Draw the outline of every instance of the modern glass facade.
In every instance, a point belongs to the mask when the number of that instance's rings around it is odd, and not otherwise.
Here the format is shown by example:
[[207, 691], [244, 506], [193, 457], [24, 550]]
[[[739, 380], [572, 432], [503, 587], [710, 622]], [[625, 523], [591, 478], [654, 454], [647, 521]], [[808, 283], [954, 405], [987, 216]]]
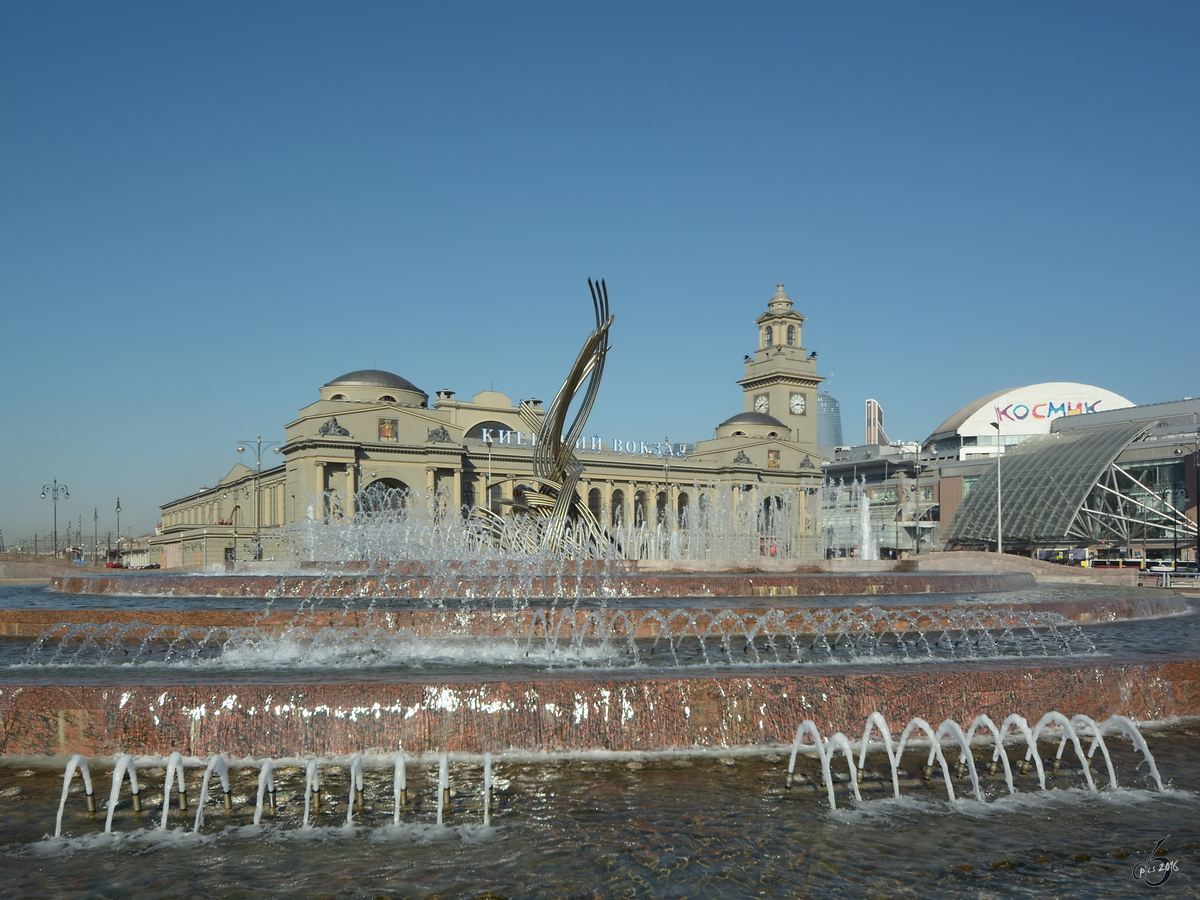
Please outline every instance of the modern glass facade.
[[824, 447], [835, 447], [844, 445], [840, 408], [839, 402], [826, 391], [821, 391], [817, 397], [817, 445]]
[[[1128, 459], [1130, 446], [1152, 448], [1153, 442], [1138, 444], [1150, 428], [1145, 421], [1074, 429], [1030, 439], [999, 458], [999, 492], [995, 467], [964, 483], [963, 499], [943, 537], [952, 545], [963, 547], [995, 546], [999, 524], [1004, 545], [1016, 547], [1057, 543], [1131, 547], [1139, 541], [1162, 541], [1189, 531], [1184, 463], [1181, 457]], [[1000, 523], [997, 514], [997, 498], [1000, 503]]]

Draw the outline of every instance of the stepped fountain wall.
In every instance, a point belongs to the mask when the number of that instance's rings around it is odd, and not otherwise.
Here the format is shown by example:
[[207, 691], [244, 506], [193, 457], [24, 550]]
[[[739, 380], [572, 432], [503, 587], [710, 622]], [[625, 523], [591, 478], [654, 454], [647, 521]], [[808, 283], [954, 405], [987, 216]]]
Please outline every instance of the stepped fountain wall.
[[[293, 611], [224, 610], [212, 607], [171, 610], [70, 610], [70, 622], [122, 623], [128, 626], [123, 640], [136, 642], [151, 632], [169, 640], [185, 629], [222, 628], [254, 628], [265, 634], [277, 634], [290, 628], [377, 628], [393, 632], [404, 629], [419, 637], [444, 636], [503, 636], [573, 632], [598, 619], [605, 623], [607, 634], [640, 638], [656, 638], [661, 623], [687, 614], [697, 630], [705, 630], [723, 613], [743, 618], [764, 617], [773, 610], [792, 617], [802, 615], [817, 626], [859, 615], [854, 621], [856, 630], [892, 630], [898, 619], [921, 631], [956, 626], [954, 619], [970, 612], [974, 627], [1002, 628], [1022, 624], [1022, 617], [1043, 607], [1027, 604], [1000, 603], [946, 604], [924, 598], [918, 606], [886, 606], [887, 615], [868, 615], [871, 606], [788, 606], [778, 602], [769, 607], [748, 604], [744, 602], [680, 609], [643, 602], [636, 606], [509, 608], [423, 608], [362, 610], [312, 609], [299, 616]], [[1056, 601], [1052, 612], [1080, 624], [1121, 621], [1180, 614], [1188, 609], [1186, 598], [1174, 593], [1148, 591], [1142, 596]], [[0, 610], [0, 635], [35, 638], [56, 625], [64, 625], [64, 611], [30, 608]]]
[[592, 677], [578, 670], [543, 672], [534, 677], [435, 676], [426, 681], [410, 678], [401, 683], [74, 685], [3, 686], [0, 690], [0, 754], [11, 756], [111, 755], [119, 753], [200, 756], [221, 752], [237, 757], [326, 755], [404, 749], [411, 752], [520, 750], [538, 752], [687, 750], [791, 743], [797, 723], [810, 718], [825, 732], [854, 731], [875, 710], [897, 723], [919, 716], [935, 724], [948, 717], [966, 722], [983, 713], [999, 721], [1014, 712], [1035, 720], [1051, 708], [1084, 713], [1098, 720], [1117, 713], [1141, 721], [1200, 715], [1200, 659], [1023, 660], [907, 666], [882, 671], [850, 666], [804, 672], [763, 670], [667, 677], [661, 672], [606, 673]]
[[[246, 757], [328, 755], [375, 751], [468, 752], [515, 750], [538, 752], [690, 750], [789, 744], [799, 721], [811, 718], [825, 733], [856, 730], [876, 710], [895, 723], [919, 716], [933, 723], [988, 714], [998, 721], [1015, 712], [1033, 720], [1052, 708], [1102, 719], [1117, 714], [1141, 721], [1200, 715], [1200, 659], [1163, 657], [1000, 658], [877, 665], [635, 667], [591, 672], [584, 666], [506, 672], [503, 667], [372, 675], [368, 670], [335, 670], [324, 678], [281, 670], [257, 676], [219, 668], [205, 675], [175, 666], [138, 676], [109, 672], [103, 684], [82, 683], [61, 667], [33, 683], [0, 685], [0, 756], [55, 757], [71, 753], [205, 756], [217, 752]], [[205, 576], [133, 575], [60, 578], [55, 589], [69, 593], [198, 598], [176, 610], [14, 610], [0, 612], [0, 632], [31, 637], [62, 621], [133, 624], [122, 640], [138, 640], [148, 629], [256, 627], [267, 634], [292, 627], [377, 627], [461, 640], [481, 635], [536, 633], [538, 615], [553, 627], [582, 628], [588, 616], [637, 613], [631, 636], [654, 637], [654, 620], [681, 614], [679, 605], [654, 602], [685, 597], [696, 626], [729, 608], [735, 615], [760, 616], [770, 608], [820, 618], [865, 612], [885, 593], [888, 614], [915, 609], [913, 627], [935, 629], [948, 617], [967, 611], [986, 627], [1003, 627], [1038, 609], [995, 595], [995, 602], [939, 603], [936, 592], [1014, 591], [1033, 585], [1026, 573], [865, 573], [729, 572], [643, 573], [631, 566], [616, 574], [595, 572], [568, 581], [579, 594], [615, 585], [619, 597], [606, 606], [573, 608], [567, 601], [528, 608], [503, 598], [515, 583], [512, 573], [426, 576], [393, 566], [389, 573], [347, 571], [283, 576]], [[489, 605], [445, 599], [446, 609], [422, 600], [420, 608], [278, 611], [221, 609], [221, 598], [386, 597], [393, 601], [448, 589], [493, 590]], [[1077, 622], [1114, 621], [1183, 612], [1187, 603], [1175, 594], [1150, 592], [1103, 599], [1055, 602], [1054, 613]], [[523, 580], [533, 597], [560, 589], [556, 576]], [[822, 599], [821, 594], [857, 595], [857, 601]]]
[[645, 574], [635, 571], [612, 574], [585, 570], [583, 575], [523, 577], [520, 573], [426, 575], [400, 568], [381, 572], [339, 571], [325, 574], [279, 575], [126, 575], [61, 577], [53, 579], [53, 589], [59, 592], [116, 595], [191, 596], [213, 599], [224, 597], [412, 597], [472, 595], [481, 598], [505, 598], [515, 589], [532, 598], [553, 597], [561, 584], [569, 585], [571, 594], [587, 597], [650, 598], [918, 594], [948, 592], [998, 592], [1033, 587], [1037, 581], [1027, 573], [909, 573], [833, 574], [779, 573], [748, 569], [742, 572]]

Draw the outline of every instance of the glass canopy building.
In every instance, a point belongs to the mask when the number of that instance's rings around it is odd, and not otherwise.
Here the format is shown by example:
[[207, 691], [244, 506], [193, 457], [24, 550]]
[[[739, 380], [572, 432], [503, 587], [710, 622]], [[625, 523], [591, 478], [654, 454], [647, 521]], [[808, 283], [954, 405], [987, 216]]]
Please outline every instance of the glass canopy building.
[[[1196, 559], [1197, 452], [1200, 448], [1200, 401], [1186, 400], [1056, 420], [1049, 434], [1029, 438], [997, 458], [967, 467], [948, 467], [941, 470], [943, 542], [951, 548], [995, 548], [999, 539], [1007, 549], [1030, 552], [1075, 549], [1101, 557]], [[960, 490], [962, 501], [949, 510], [945, 501]]]

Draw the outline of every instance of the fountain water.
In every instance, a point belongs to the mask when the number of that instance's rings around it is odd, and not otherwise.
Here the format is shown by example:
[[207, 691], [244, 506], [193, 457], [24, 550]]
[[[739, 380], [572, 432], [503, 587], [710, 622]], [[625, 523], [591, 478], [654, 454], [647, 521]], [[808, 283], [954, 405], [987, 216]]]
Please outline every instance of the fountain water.
[[531, 608], [500, 616], [463, 611], [446, 620], [370, 612], [359, 625], [313, 615], [281, 625], [270, 624], [203, 626], [153, 625], [143, 621], [52, 624], [26, 651], [25, 665], [83, 669], [118, 664], [136, 679], [132, 671], [160, 665], [254, 669], [287, 664], [295, 668], [404, 668], [460, 664], [466, 649], [471, 665], [602, 667], [765, 666], [894, 660], [907, 661], [1077, 655], [1096, 651], [1077, 623], [1057, 612], [981, 607], [940, 607], [932, 605], [911, 607], [712, 609]]
[[[127, 774], [130, 786], [132, 804], [135, 811], [140, 811], [141, 807], [139, 787], [133, 757], [128, 754], [123, 754], [116, 759], [112, 776], [112, 782], [104, 831], [111, 834], [113, 814], [119, 799], [121, 786]], [[64, 779], [64, 787], [68, 789], [72, 771], [69, 768]], [[62, 810], [60, 805], [59, 823], [61, 821]]]
[[[817, 790], [831, 814], [941, 796], [957, 810], [960, 794], [1003, 810], [1007, 799], [1070, 796], [1073, 790], [1113, 803], [1140, 784], [1161, 792], [1166, 785], [1135, 721], [1194, 714], [1200, 666], [1193, 657], [1100, 655], [1101, 632], [1081, 622], [1187, 609], [1180, 597], [1099, 590], [1057, 601], [1009, 576], [812, 572], [651, 570], [618, 561], [549, 560], [529, 556], [484, 562], [427, 560], [311, 568], [297, 575], [148, 576], [59, 584], [78, 593], [92, 587], [113, 609], [88, 611], [0, 610], [11, 643], [2, 692], [6, 753], [71, 754], [56, 820], [58, 840], [81, 840], [91, 826], [88, 814], [68, 800], [75, 771], [88, 784], [98, 764], [114, 774], [102, 833], [115, 840], [145, 841], [140, 815], [131, 807], [148, 772], [163, 777], [162, 814], [153, 831], [171, 835], [170, 806], [198, 795], [186, 832], [243, 846], [288, 834], [322, 834], [334, 826], [387, 841], [445, 833], [481, 841], [469, 828], [512, 828], [536, 795], [502, 787], [499, 819], [493, 791], [549, 758], [623, 761], [654, 754], [782, 754], [775, 776], [799, 800]], [[259, 601], [195, 598], [196, 589], [211, 584], [211, 593]], [[1108, 777], [1102, 786], [1089, 769], [1102, 758]], [[845, 735], [867, 717], [858, 742]], [[222, 796], [209, 800], [215, 777]]]
[[[77, 770], [80, 774], [84, 785], [88, 812], [90, 813], [95, 811], [94, 795], [90, 772], [85, 758], [80, 754], [75, 754], [70, 759], [67, 766], [54, 833], [56, 837], [62, 834], [62, 818], [73, 775]], [[121, 781], [117, 780], [118, 786]]]
[[183, 760], [179, 751], [173, 751], [167, 759], [166, 768], [166, 778], [163, 790], [162, 815], [160, 826], [160, 830], [166, 830], [169, 815], [171, 794], [173, 787], [177, 790], [178, 803], [180, 810], [187, 810], [187, 795]]
[[[1003, 782], [1009, 796], [1018, 793], [1006, 744], [1014, 734], [1023, 756], [1022, 772], [1031, 760], [1037, 767], [1037, 786], [1043, 792], [1049, 789], [1038, 746], [1039, 740], [1058, 741], [1052, 772], [1059, 775], [1063, 750], [1069, 741], [1075, 749], [1080, 774], [1089, 792], [1098, 792], [1088, 763], [1100, 749], [1108, 774], [1108, 791], [1121, 790], [1105, 735], [1115, 731], [1130, 741], [1156, 791], [1165, 791], [1156, 763], [1139, 728], [1125, 716], [1113, 716], [1099, 724], [1085, 715], [1070, 718], [1053, 711], [1044, 715], [1032, 729], [1022, 715], [1010, 714], [999, 729], [987, 715], [977, 716], [966, 731], [950, 718], [935, 728], [919, 716], [908, 722], [895, 743], [886, 719], [876, 711], [868, 717], [860, 741], [854, 742], [839, 731], [825, 738], [817, 724], [807, 718], [797, 727], [786, 769], [786, 787], [797, 785], [796, 765], [802, 753], [815, 756], [819, 765], [819, 789], [824, 789], [830, 809], [837, 810], [836, 792], [846, 784], [855, 803], [862, 802], [861, 788], [869, 754], [882, 752], [889, 766], [893, 796], [900, 800], [904, 753], [913, 750], [925, 755], [924, 782], [929, 781], [937, 763], [948, 802], [956, 801], [954, 781], [967, 775], [974, 800], [987, 801], [975, 757], [976, 748], [991, 749], [991, 764], [986, 776], [996, 778], [998, 763], [1003, 763]], [[390, 757], [357, 753], [347, 759], [305, 760], [302, 828], [311, 829], [321, 811], [322, 767], [334, 767], [347, 773], [346, 827], [354, 826], [356, 809], [366, 823], [365, 772], [392, 772], [392, 804], [390, 824], [397, 827], [409, 805], [406, 756], [402, 751]], [[200, 832], [204, 825], [211, 776], [217, 775], [222, 788], [225, 815], [234, 818], [229, 767], [224, 755], [210, 758], [202, 773], [193, 831]], [[261, 825], [265, 809], [276, 815], [274, 775], [278, 767], [300, 761], [265, 759], [235, 763], [257, 768], [258, 793], [252, 820], [255, 826]], [[104, 832], [110, 834], [123, 780], [130, 780], [134, 812], [140, 811], [138, 783], [133, 758], [126, 753], [115, 761]], [[184, 783], [185, 761], [175, 752], [166, 760], [161, 829], [166, 829], [171, 790], [177, 786], [181, 811], [188, 807]], [[436, 826], [444, 826], [449, 813], [451, 793], [449, 753], [436, 754]], [[482, 754], [481, 824], [491, 825], [494, 753]], [[67, 764], [56, 822], [59, 835], [70, 786], [76, 770], [90, 783], [88, 762], [77, 755]], [[844, 760], [848, 775], [839, 781], [831, 770], [839, 753]], [[944, 750], [947, 743], [959, 753], [957, 764], [951, 767]], [[160, 767], [161, 760], [141, 760], [144, 767]], [[1091, 747], [1085, 752], [1080, 739], [1091, 739]], [[378, 813], [371, 821], [382, 822]]]

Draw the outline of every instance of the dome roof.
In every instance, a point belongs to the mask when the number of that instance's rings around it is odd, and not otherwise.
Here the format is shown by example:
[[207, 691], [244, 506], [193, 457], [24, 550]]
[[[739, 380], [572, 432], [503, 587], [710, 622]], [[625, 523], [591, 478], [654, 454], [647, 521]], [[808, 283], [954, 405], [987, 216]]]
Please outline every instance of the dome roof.
[[1049, 382], [993, 392], [964, 406], [940, 424], [930, 437], [956, 434], [980, 436], [994, 434], [990, 423], [996, 420], [998, 409], [1002, 422], [1007, 423], [1005, 434], [1018, 427], [1021, 433], [1049, 433], [1051, 420], [1060, 416], [1105, 410], [1127, 408], [1134, 405], [1130, 400], [1097, 386], [1071, 382]]
[[946, 432], [956, 432], [966, 421], [972, 415], [980, 410], [985, 409], [987, 404], [1014, 389], [1004, 389], [982, 397], [964, 406], [948, 418], [935, 430], [933, 434], [940, 434]]
[[767, 414], [752, 411], [740, 413], [729, 418], [718, 427], [722, 427], [741, 424], [746, 425], [753, 425], [774, 426], [787, 430], [788, 426], [777, 419]]
[[329, 387], [341, 385], [381, 387], [426, 394], [422, 390], [407, 380], [395, 374], [380, 370], [370, 369], [351, 372], [341, 376], [327, 383], [324, 387]]

